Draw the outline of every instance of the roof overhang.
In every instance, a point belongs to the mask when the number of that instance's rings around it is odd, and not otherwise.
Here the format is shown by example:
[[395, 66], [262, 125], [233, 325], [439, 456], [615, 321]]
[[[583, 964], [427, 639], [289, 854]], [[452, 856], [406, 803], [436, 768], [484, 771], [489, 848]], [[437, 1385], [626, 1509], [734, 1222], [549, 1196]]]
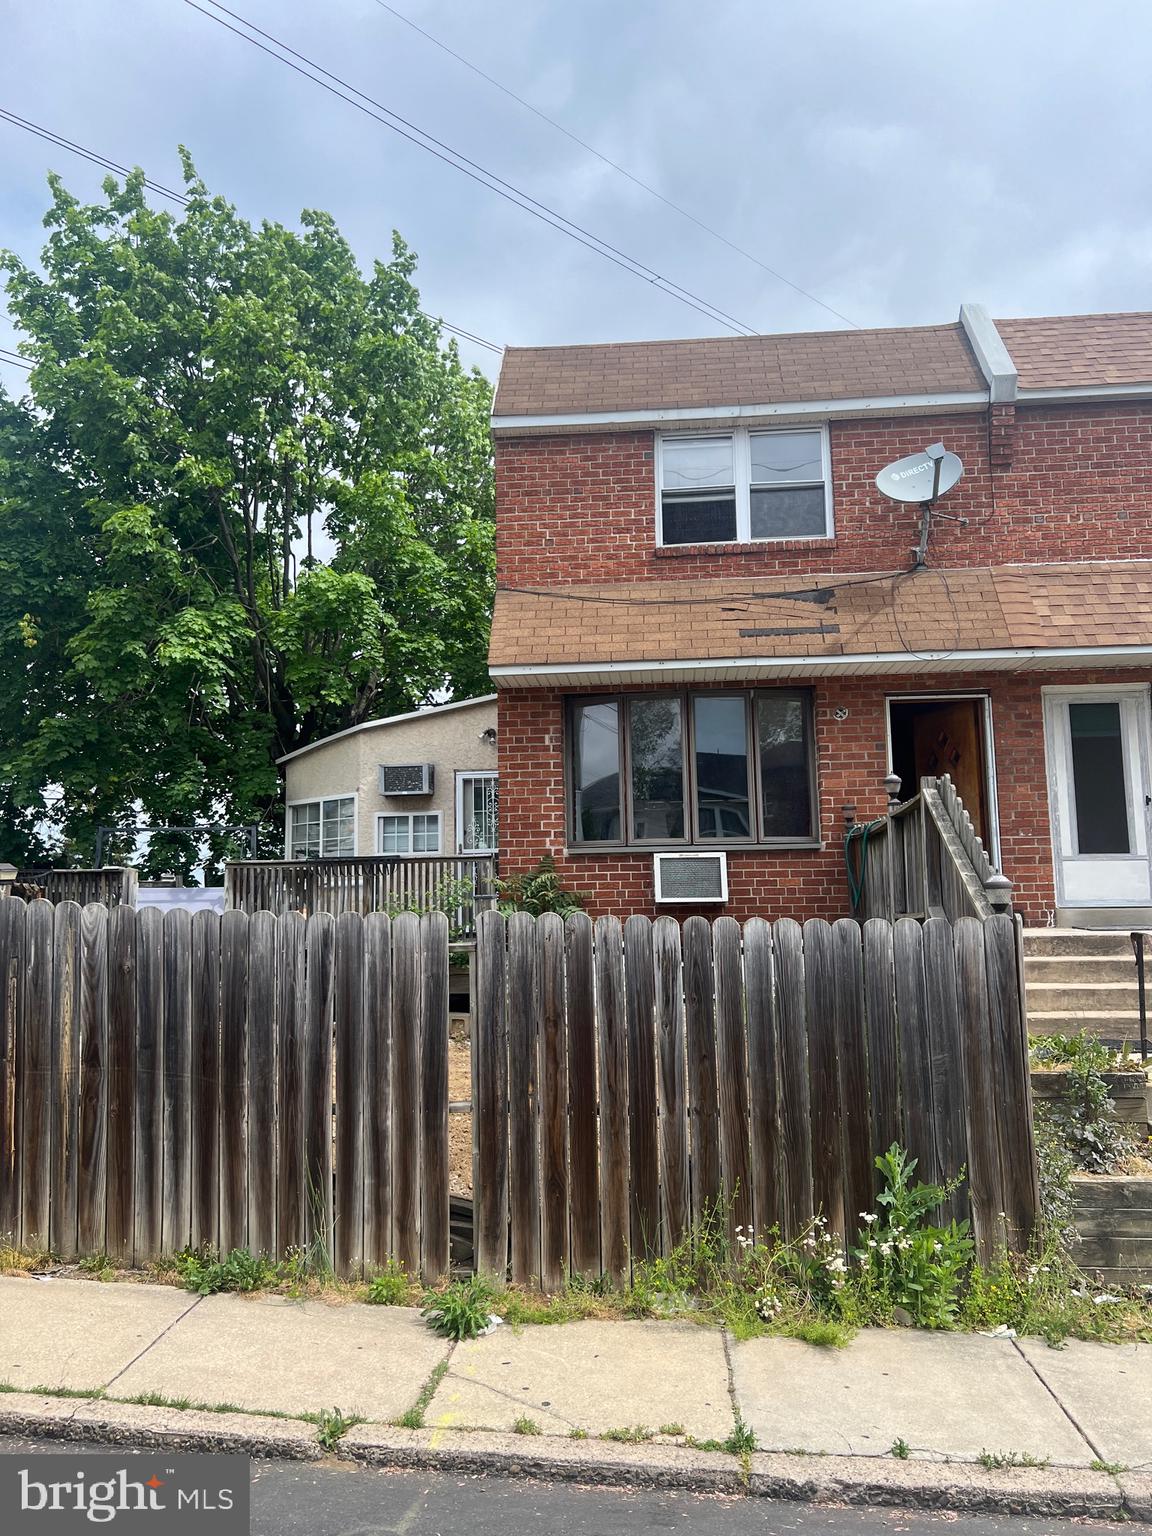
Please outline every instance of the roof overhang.
[[907, 675], [948, 672], [1026, 672], [1083, 668], [1152, 667], [1152, 645], [1060, 648], [1022, 648], [888, 652], [809, 657], [798, 656], [685, 659], [491, 666], [489, 672], [498, 689], [523, 688], [584, 688], [660, 682], [722, 682], [742, 678], [797, 679], [843, 675]]
[[684, 427], [699, 424], [720, 425], [748, 420], [789, 420], [850, 418], [872, 415], [932, 414], [983, 409], [988, 403], [988, 391], [974, 390], [929, 394], [913, 394], [736, 405], [696, 406], [673, 408], [521, 415], [492, 415], [492, 432], [511, 434], [530, 432], [637, 427]]

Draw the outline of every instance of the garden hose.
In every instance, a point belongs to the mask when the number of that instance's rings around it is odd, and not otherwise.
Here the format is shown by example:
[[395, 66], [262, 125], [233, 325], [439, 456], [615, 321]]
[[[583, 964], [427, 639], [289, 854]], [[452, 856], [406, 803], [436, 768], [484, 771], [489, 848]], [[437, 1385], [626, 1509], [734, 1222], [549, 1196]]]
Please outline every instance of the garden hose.
[[[885, 818], [854, 825], [846, 833], [844, 841], [845, 861], [851, 904], [853, 912], [857, 910], [862, 900], [866, 886], [868, 846], [869, 838], [873, 830], [885, 824]], [[860, 841], [859, 873], [858, 877], [852, 861], [851, 848], [854, 840]]]

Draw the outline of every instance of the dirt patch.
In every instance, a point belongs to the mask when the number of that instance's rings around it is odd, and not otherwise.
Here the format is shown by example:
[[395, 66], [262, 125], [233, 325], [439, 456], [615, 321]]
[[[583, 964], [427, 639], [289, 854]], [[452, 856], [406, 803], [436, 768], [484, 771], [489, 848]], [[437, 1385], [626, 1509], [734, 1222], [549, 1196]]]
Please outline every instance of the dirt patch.
[[[472, 1114], [449, 1114], [449, 1189], [453, 1195], [471, 1196], [473, 1187], [472, 1144]], [[450, 1102], [470, 1101], [472, 1093], [470, 1046], [468, 1041], [450, 1040], [448, 1048], [448, 1081]]]

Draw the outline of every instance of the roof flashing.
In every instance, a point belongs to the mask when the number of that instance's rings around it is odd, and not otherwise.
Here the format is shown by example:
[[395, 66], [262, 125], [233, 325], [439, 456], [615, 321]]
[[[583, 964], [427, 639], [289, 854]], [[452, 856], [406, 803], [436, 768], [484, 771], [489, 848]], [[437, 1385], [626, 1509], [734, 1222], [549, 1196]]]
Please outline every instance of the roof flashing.
[[966, 303], [961, 305], [959, 320], [988, 385], [990, 403], [1009, 403], [1016, 399], [1019, 373], [994, 322], [985, 307], [979, 304]]

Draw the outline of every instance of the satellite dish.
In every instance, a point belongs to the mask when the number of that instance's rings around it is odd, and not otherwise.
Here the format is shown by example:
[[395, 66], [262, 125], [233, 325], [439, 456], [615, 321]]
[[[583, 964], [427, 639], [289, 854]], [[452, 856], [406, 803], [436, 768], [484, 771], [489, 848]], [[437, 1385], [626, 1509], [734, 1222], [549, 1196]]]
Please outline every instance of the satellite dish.
[[937, 443], [920, 452], [905, 457], [886, 466], [875, 477], [875, 485], [886, 497], [900, 502], [924, 504], [935, 500], [955, 486], [963, 474], [963, 463], [956, 454], [945, 451], [942, 444]]

